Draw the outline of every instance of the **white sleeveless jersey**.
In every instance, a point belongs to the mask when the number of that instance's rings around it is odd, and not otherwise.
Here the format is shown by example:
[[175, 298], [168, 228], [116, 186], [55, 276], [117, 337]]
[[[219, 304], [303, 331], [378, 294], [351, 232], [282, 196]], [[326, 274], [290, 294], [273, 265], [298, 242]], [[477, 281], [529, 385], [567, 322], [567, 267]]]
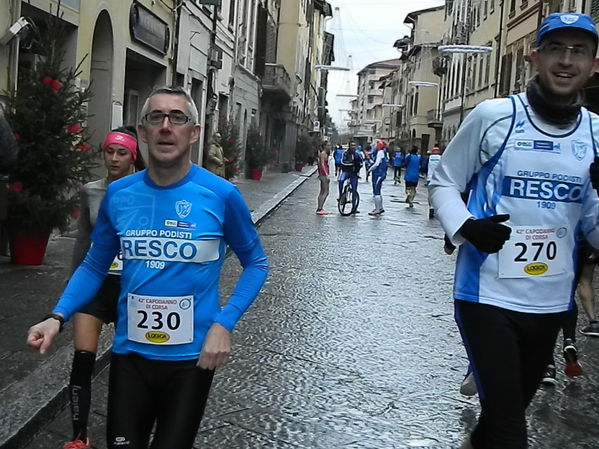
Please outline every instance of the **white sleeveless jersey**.
[[[470, 171], [457, 166], [458, 174], [452, 173], [451, 159], [455, 159], [455, 144], [460, 144], [460, 138], [448, 147], [450, 158], [444, 156], [433, 176], [432, 185], [438, 190], [433, 198], [435, 206], [446, 197], [443, 191], [453, 179], [467, 179], [470, 195], [466, 211], [478, 219], [499, 214], [509, 214], [511, 218], [505, 224], [512, 229], [511, 236], [499, 253], [489, 254], [479, 251], [469, 243], [461, 245], [456, 268], [454, 294], [456, 299], [478, 302], [517, 311], [532, 313], [550, 313], [568, 310], [574, 298], [574, 278], [578, 235], [595, 235], [599, 200], [589, 180], [589, 167], [595, 157], [596, 145], [593, 133], [593, 123], [597, 127], [597, 117], [583, 108], [574, 127], [561, 129], [547, 125], [534, 115], [527, 103], [525, 93], [508, 99], [493, 101], [497, 107], [492, 114], [487, 105], [479, 112], [475, 109], [468, 118], [470, 123], [478, 118], [483, 124], [480, 129], [478, 147], [467, 149], [477, 153], [479, 165]], [[449, 214], [446, 208], [439, 216], [450, 236], [454, 236], [458, 229], [451, 229], [451, 219], [442, 220]], [[509, 104], [512, 114], [497, 116], [497, 111], [506, 111]], [[454, 187], [462, 191], [468, 190], [458, 182]], [[460, 163], [464, 164], [464, 156], [460, 155]], [[489, 121], [491, 114], [495, 121]]]

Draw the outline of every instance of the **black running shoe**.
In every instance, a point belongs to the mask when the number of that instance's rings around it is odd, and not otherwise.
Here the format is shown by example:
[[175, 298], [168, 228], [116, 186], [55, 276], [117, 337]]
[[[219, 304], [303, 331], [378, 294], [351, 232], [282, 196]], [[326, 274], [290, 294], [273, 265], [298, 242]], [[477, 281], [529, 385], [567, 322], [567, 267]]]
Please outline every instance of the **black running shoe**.
[[599, 322], [595, 321], [589, 321], [589, 324], [581, 329], [580, 332], [583, 334], [588, 336], [599, 337]]
[[541, 380], [541, 384], [548, 386], [553, 386], [557, 385], [556, 374], [556, 369], [554, 365], [548, 365], [545, 371]]

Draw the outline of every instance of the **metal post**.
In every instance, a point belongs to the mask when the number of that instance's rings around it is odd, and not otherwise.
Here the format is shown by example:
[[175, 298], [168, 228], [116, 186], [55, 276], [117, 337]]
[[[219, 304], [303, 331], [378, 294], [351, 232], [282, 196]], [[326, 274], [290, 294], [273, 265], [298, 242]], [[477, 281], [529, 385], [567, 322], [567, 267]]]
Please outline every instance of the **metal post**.
[[468, 53], [462, 53], [463, 57], [462, 66], [462, 78], [461, 83], [462, 87], [461, 98], [460, 113], [459, 126], [462, 123], [464, 115], [464, 107], [466, 87], [466, 77], [468, 61]]
[[503, 76], [501, 70], [501, 54], [502, 36], [503, 30], [504, 8], [504, 1], [501, 1], [499, 6], [500, 8], [499, 32], [498, 33], [499, 38], [497, 42], [497, 48], [495, 64], [496, 64], [495, 71], [496, 71], [495, 78], [495, 82], [494, 97], [497, 98], [499, 94], [500, 85], [503, 81]]
[[[7, 90], [17, 90], [18, 74], [19, 46], [19, 39], [15, 37], [9, 45], [8, 65], [8, 69]], [[12, 13], [11, 24], [17, 21], [21, 15], [21, 0], [13, 0], [12, 5]]]

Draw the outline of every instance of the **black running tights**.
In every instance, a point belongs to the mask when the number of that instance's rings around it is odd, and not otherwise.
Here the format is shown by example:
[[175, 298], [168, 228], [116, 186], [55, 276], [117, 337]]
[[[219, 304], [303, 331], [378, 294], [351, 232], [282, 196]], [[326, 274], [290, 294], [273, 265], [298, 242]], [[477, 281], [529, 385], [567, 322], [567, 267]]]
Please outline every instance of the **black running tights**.
[[475, 449], [527, 449], [527, 436], [525, 412], [537, 389], [548, 360], [553, 350], [557, 335], [564, 318], [564, 313], [538, 314], [516, 312], [494, 306], [459, 300], [455, 300], [455, 318], [461, 333], [472, 366], [478, 389], [481, 406], [481, 413], [477, 424], [471, 435], [471, 443]]
[[[135, 355], [121, 355], [113, 353], [110, 368], [107, 428], [107, 448], [114, 449], [191, 449], [203, 415], [213, 376], [214, 371], [197, 368], [195, 360], [177, 362], [148, 360]], [[148, 447], [151, 430], [155, 422], [156, 427], [152, 443]]]

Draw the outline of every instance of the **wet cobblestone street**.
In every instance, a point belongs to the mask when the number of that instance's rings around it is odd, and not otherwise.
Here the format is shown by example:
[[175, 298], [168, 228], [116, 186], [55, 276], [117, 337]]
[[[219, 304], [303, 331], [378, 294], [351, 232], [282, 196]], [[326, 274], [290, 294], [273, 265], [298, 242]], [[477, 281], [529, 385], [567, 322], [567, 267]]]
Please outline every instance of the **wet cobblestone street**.
[[[336, 210], [336, 184], [331, 182], [331, 194], [326, 204], [327, 216], [315, 215], [318, 182], [313, 176], [258, 228], [270, 262], [270, 275], [262, 293], [233, 334], [233, 355], [230, 363], [218, 372], [196, 444], [196, 448], [225, 449], [249, 448], [260, 449], [399, 449], [416, 448], [457, 449], [473, 426], [479, 410], [478, 397], [466, 398], [458, 390], [468, 362], [453, 317], [452, 284], [455, 257], [443, 253], [443, 232], [437, 220], [429, 220], [425, 187], [419, 186], [414, 209], [404, 204], [404, 187], [387, 180], [383, 188], [385, 214], [371, 218], [367, 213], [372, 207], [370, 184], [360, 182], [361, 214], [342, 218]], [[599, 363], [599, 340], [580, 336], [579, 345], [585, 376], [574, 381], [564, 378], [562, 357], [558, 355], [559, 382], [556, 388], [539, 391], [528, 413], [531, 449], [599, 449]], [[105, 369], [95, 382], [90, 437], [95, 448], [104, 447], [104, 422], [108, 377]], [[65, 410], [28, 445], [27, 449], [58, 449], [70, 436], [69, 413]], [[227, 259], [223, 275], [223, 294], [230, 290], [239, 270], [236, 258]]]

